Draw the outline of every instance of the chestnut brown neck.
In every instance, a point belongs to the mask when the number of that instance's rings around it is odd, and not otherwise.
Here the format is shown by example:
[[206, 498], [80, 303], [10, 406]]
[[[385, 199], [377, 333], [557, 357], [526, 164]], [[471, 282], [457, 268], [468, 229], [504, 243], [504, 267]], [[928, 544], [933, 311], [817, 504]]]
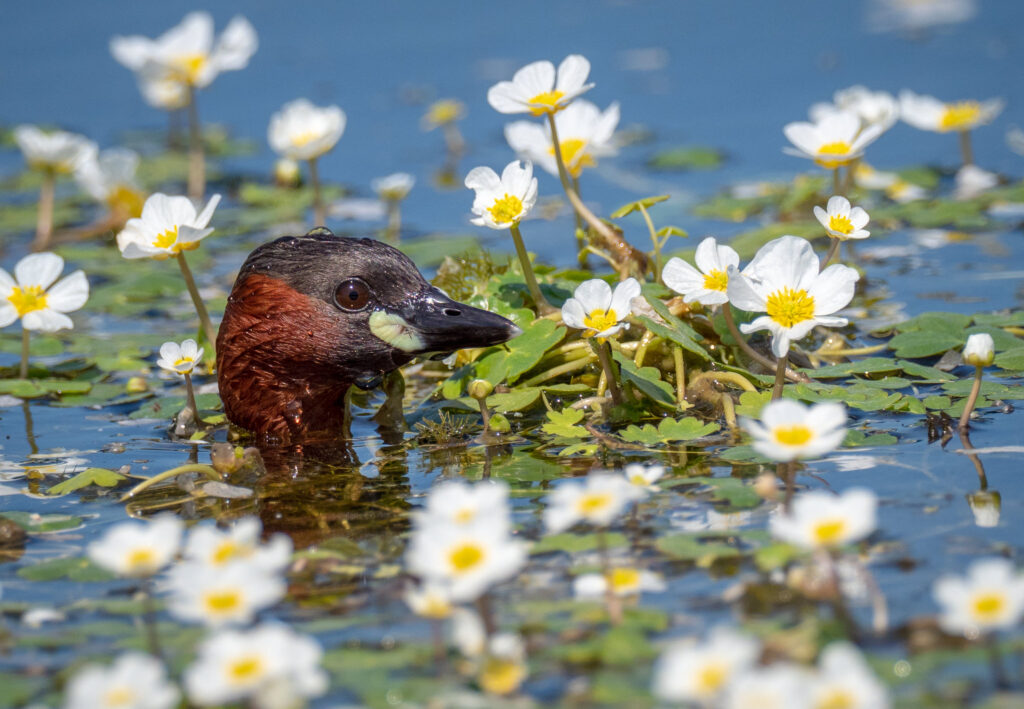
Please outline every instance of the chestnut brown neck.
[[342, 431], [345, 413], [344, 396], [353, 380], [331, 358], [341, 334], [325, 303], [309, 298], [277, 278], [255, 273], [239, 279], [231, 293], [217, 339], [217, 369], [220, 394], [229, 420], [255, 433], [285, 442], [301, 440], [317, 432]]

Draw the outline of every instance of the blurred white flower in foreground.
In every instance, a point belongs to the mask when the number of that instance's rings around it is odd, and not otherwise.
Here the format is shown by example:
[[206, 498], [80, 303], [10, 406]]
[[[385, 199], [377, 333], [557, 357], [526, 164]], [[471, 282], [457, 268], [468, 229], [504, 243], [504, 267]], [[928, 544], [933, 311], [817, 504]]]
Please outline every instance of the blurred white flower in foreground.
[[631, 484], [640, 490], [648, 492], [657, 490], [655, 483], [663, 477], [665, 470], [664, 466], [656, 465], [629, 464], [624, 467], [623, 474], [624, 478]]
[[991, 122], [1002, 110], [1004, 103], [1000, 98], [984, 101], [968, 100], [946, 103], [932, 96], [920, 95], [908, 90], [900, 92], [900, 108], [902, 120], [919, 129], [937, 132], [966, 131]]
[[123, 148], [112, 148], [98, 153], [89, 150], [76, 166], [74, 176], [80, 187], [96, 201], [106, 206], [110, 213], [124, 219], [140, 217], [146, 197], [135, 178], [140, 156], [135, 151]]
[[248, 561], [235, 561], [225, 565], [212, 567], [195, 563], [181, 563], [172, 568], [169, 575], [169, 586], [171, 593], [168, 603], [168, 610], [176, 617], [183, 620], [202, 623], [211, 627], [251, 623], [257, 612], [280, 601], [287, 591], [287, 585], [278, 573], [270, 572]]
[[887, 131], [899, 118], [899, 104], [893, 95], [883, 91], [872, 91], [861, 85], [856, 85], [835, 92], [833, 99], [834, 103], [821, 103], [813, 105], [810, 111], [812, 121], [818, 122], [830, 114], [843, 111], [850, 111], [857, 115], [865, 126], [876, 125]]
[[82, 160], [87, 158], [90, 151], [96, 151], [96, 145], [84, 136], [63, 131], [46, 132], [33, 125], [18, 125], [13, 131], [14, 140], [22, 152], [29, 167], [33, 169], [56, 174], [71, 174]]
[[597, 526], [608, 526], [631, 503], [643, 496], [642, 492], [621, 476], [608, 473], [592, 473], [583, 480], [569, 480], [561, 483], [547, 496], [546, 505], [543, 515], [546, 529], [550, 533], [562, 532], [581, 521]]
[[478, 523], [493, 525], [508, 521], [508, 485], [498, 481], [486, 481], [473, 484], [458, 480], [450, 480], [435, 484], [429, 494], [423, 510], [414, 514], [417, 523], [422, 525], [443, 524], [454, 526], [469, 526]]
[[948, 633], [965, 636], [972, 639], [989, 632], [1014, 627], [1019, 623], [1024, 613], [1024, 576], [1016, 570], [1011, 561], [995, 558], [976, 561], [968, 568], [966, 577], [946, 575], [936, 581], [933, 590], [934, 596], [941, 608], [938, 624]]
[[378, 196], [382, 200], [386, 202], [396, 202], [405, 199], [415, 184], [415, 177], [408, 173], [398, 172], [371, 181], [371, 188]]
[[760, 644], [756, 639], [725, 626], [719, 626], [712, 629], [704, 642], [676, 641], [662, 653], [655, 665], [652, 691], [659, 700], [671, 702], [690, 702], [706, 706], [722, 696], [724, 690], [730, 683], [750, 670], [756, 662], [761, 651]]
[[188, 562], [194, 562], [209, 567], [224, 567], [235, 562], [244, 562], [269, 573], [282, 573], [290, 562], [293, 546], [290, 538], [282, 533], [275, 534], [264, 544], [260, 542], [261, 522], [255, 517], [245, 517], [234, 522], [230, 528], [221, 530], [210, 524], [203, 523], [192, 528], [184, 548], [183, 557]]
[[137, 577], [151, 576], [168, 564], [178, 552], [183, 529], [182, 521], [172, 514], [158, 516], [147, 522], [127, 521], [113, 526], [99, 539], [89, 544], [87, 548], [87, 555], [94, 563], [120, 576]]
[[585, 84], [590, 71], [590, 62], [582, 55], [568, 55], [556, 69], [550, 61], [540, 61], [524, 66], [515, 73], [512, 81], [502, 81], [489, 88], [487, 97], [489, 104], [500, 113], [531, 113], [538, 116], [559, 111], [565, 108], [578, 96], [592, 88], [594, 84]]
[[191, 200], [183, 196], [171, 196], [161, 193], [155, 193], [146, 200], [140, 218], [130, 219], [117, 237], [117, 245], [125, 259], [148, 258], [164, 259], [199, 247], [200, 241], [215, 230], [207, 226], [220, 200], [220, 194], [214, 194], [198, 214]]
[[844, 406], [836, 402], [822, 402], [806, 406], [800, 402], [784, 398], [765, 404], [758, 420], [745, 417], [741, 419], [742, 428], [753, 437], [752, 446], [755, 451], [774, 461], [786, 462], [803, 458], [818, 458], [838, 448], [842, 443], [846, 435], [847, 414]]
[[772, 336], [772, 350], [776, 357], [783, 357], [788, 353], [791, 341], [802, 339], [816, 326], [839, 327], [847, 325], [847, 319], [833, 315], [851, 302], [859, 275], [856, 270], [840, 264], [834, 264], [819, 272], [819, 261], [810, 243], [803, 238], [787, 235], [771, 241], [759, 250], [750, 264], [741, 272], [729, 267], [728, 299], [733, 305], [743, 310], [767, 313], [748, 324], [739, 325], [744, 334], [768, 329]]
[[335, 105], [320, 107], [305, 99], [298, 99], [288, 103], [279, 111], [273, 114], [268, 129], [268, 141], [272, 149], [282, 156], [296, 160], [311, 160], [319, 157], [331, 150], [343, 134], [346, 126], [346, 115], [342, 109]]
[[86, 302], [89, 295], [88, 282], [83, 271], [79, 270], [57, 281], [64, 267], [64, 261], [60, 256], [48, 252], [28, 255], [20, 260], [15, 266], [13, 278], [7, 271], [0, 269], [0, 327], [5, 327], [20, 318], [24, 329], [50, 332], [73, 327], [73, 321], [65, 314], [80, 309]]
[[169, 709], [178, 706], [180, 693], [176, 686], [168, 680], [164, 666], [157, 658], [137, 652], [130, 652], [120, 656], [108, 667], [90, 663], [78, 670], [68, 683], [64, 705], [64, 709]]
[[859, 541], [869, 536], [876, 528], [877, 497], [868, 489], [850, 489], [838, 495], [817, 491], [811, 491], [798, 494], [794, 499], [790, 513], [775, 511], [770, 520], [769, 527], [773, 537], [806, 549], [831, 548]]
[[419, 616], [436, 620], [449, 617], [454, 609], [450, 595], [446, 586], [436, 583], [427, 583], [420, 586], [410, 586], [405, 592], [403, 597], [406, 603], [413, 612]]
[[818, 663], [818, 671], [810, 680], [810, 706], [814, 709], [842, 708], [847, 709], [888, 709], [891, 704], [888, 691], [868, 665], [862, 653], [852, 644], [845, 642], [835, 642], [826, 647], [821, 653]]
[[607, 576], [600, 573], [591, 573], [581, 575], [574, 580], [573, 585], [574, 595], [581, 600], [601, 601], [605, 599], [609, 588], [614, 595], [621, 597], [631, 597], [636, 596], [645, 591], [657, 592], [665, 590], [666, 586], [661, 576], [651, 572], [629, 567], [620, 567], [612, 567]]
[[516, 692], [528, 675], [528, 669], [524, 644], [520, 636], [509, 633], [498, 633], [491, 637], [486, 644], [486, 653], [477, 675], [477, 682], [484, 691], [496, 695], [508, 695]]
[[881, 135], [883, 128], [877, 124], [871, 124], [862, 129], [860, 116], [850, 111], [837, 111], [823, 116], [819, 122], [795, 122], [787, 124], [784, 128], [784, 134], [796, 148], [784, 148], [784, 152], [788, 154], [811, 159], [823, 167], [830, 169], [845, 165], [864, 154], [864, 149]]
[[[565, 167], [571, 176], [579, 178], [584, 168], [596, 166], [598, 158], [613, 155], [618, 151], [611, 140], [620, 118], [619, 103], [613, 103], [603, 112], [594, 104], [580, 99], [554, 117]], [[549, 126], [539, 124], [529, 121], [517, 121], [505, 126], [505, 136], [510, 147], [522, 157], [530, 160], [552, 175], [558, 176], [558, 168]]]
[[806, 685], [809, 673], [801, 667], [791, 663], [778, 662], [766, 667], [753, 667], [737, 676], [727, 689], [724, 701], [721, 706], [725, 709], [812, 709], [806, 695]]
[[199, 645], [197, 658], [185, 671], [184, 682], [190, 702], [203, 706], [222, 705], [248, 699], [255, 707], [270, 709], [303, 706], [306, 699], [322, 695], [328, 688], [328, 677], [321, 667], [322, 649], [313, 638], [296, 633], [286, 626], [277, 624], [264, 624], [246, 632], [223, 631], [206, 639]]
[[563, 320], [568, 327], [584, 330], [583, 337], [608, 338], [629, 327], [625, 320], [631, 313], [631, 300], [641, 294], [641, 284], [634, 278], [629, 278], [615, 285], [614, 291], [603, 279], [590, 279], [577, 286], [572, 297], [567, 300], [562, 307]]
[[706, 305], [715, 305], [727, 303], [728, 272], [730, 267], [738, 269], [740, 260], [736, 251], [727, 245], [719, 245], [714, 237], [706, 237], [698, 246], [695, 253], [696, 268], [678, 257], [670, 258], [662, 271], [662, 277], [666, 286], [683, 296], [686, 303], [696, 302]]
[[209, 85], [221, 72], [243, 69], [257, 49], [258, 39], [252, 26], [244, 17], [235, 16], [214, 43], [213, 17], [208, 12], [191, 12], [177, 25], [156, 39], [152, 39], [139, 35], [113, 37], [110, 42], [110, 51], [117, 61], [142, 77], [145, 82], [172, 82], [188, 87], [203, 88]]
[[160, 356], [155, 364], [168, 371], [182, 375], [191, 373], [197, 364], [201, 362], [204, 350], [198, 346], [195, 340], [190, 338], [179, 344], [172, 341], [163, 343], [160, 349]]
[[841, 240], [854, 239], [866, 239], [871, 233], [863, 228], [869, 221], [869, 214], [862, 207], [852, 207], [848, 199], [842, 196], [835, 195], [829, 199], [824, 209], [819, 206], [815, 206], [813, 211], [817, 219], [830, 236]]
[[998, 175], [972, 164], [961, 167], [955, 175], [955, 186], [954, 195], [956, 199], [972, 199], [999, 185], [999, 179]]
[[474, 200], [471, 210], [475, 216], [470, 220], [473, 224], [494, 229], [506, 229], [517, 225], [526, 216], [536, 203], [538, 194], [537, 180], [533, 175], [533, 164], [527, 160], [524, 164], [517, 159], [505, 167], [500, 178], [494, 170], [487, 166], [476, 167], [467, 174], [464, 184], [475, 192]]

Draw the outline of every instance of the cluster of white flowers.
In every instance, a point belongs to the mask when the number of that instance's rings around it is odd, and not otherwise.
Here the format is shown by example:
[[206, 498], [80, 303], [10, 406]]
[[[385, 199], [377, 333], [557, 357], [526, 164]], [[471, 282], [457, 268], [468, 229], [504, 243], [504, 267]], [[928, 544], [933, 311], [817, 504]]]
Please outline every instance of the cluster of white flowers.
[[859, 650], [849, 643], [834, 643], [822, 649], [816, 666], [808, 667], [785, 661], [764, 665], [758, 663], [763, 651], [758, 640], [727, 627], [715, 627], [704, 642], [677, 641], [666, 649], [657, 662], [653, 683], [653, 693], [662, 701], [728, 709], [817, 709], [825, 707], [848, 707], [852, 709], [888, 709], [891, 701], [887, 690], [870, 668]]
[[[252, 624], [258, 612], [280, 601], [286, 593], [284, 574], [291, 557], [292, 543], [285, 535], [274, 535], [267, 543], [260, 543], [261, 525], [256, 518], [242, 518], [225, 530], [206, 523], [194, 527], [183, 544], [184, 524], [174, 515], [161, 515], [148, 522], [127, 522], [116, 525], [86, 548], [89, 558], [99, 566], [122, 577], [149, 579], [169, 567], [165, 587], [168, 594], [168, 611], [179, 620], [202, 623], [213, 631], [199, 646], [196, 660], [184, 671], [183, 684], [189, 702], [203, 707], [242, 701], [270, 709], [298, 706], [306, 699], [325, 693], [328, 679], [320, 666], [322, 651], [316, 641], [277, 623], [263, 623], [247, 629], [225, 629]], [[129, 653], [118, 658], [109, 668], [91, 665], [80, 670], [69, 682], [66, 707], [143, 707], [162, 709], [177, 705], [180, 691], [168, 681], [164, 666], [152, 657]]]

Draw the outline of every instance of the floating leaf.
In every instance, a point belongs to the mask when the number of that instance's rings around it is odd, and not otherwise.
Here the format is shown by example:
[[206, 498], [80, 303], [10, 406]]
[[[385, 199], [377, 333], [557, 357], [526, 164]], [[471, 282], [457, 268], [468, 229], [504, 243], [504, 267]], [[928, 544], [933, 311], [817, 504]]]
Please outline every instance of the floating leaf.
[[549, 422], [542, 425], [542, 430], [546, 433], [567, 438], [581, 438], [589, 436], [588, 432], [583, 426], [575, 425], [584, 419], [584, 411], [568, 407], [560, 411], [547, 411], [547, 417]]
[[898, 357], [906, 357], [917, 358], [938, 355], [961, 345], [965, 341], [962, 333], [955, 335], [940, 331], [924, 330], [916, 330], [901, 333], [890, 340], [889, 345]]
[[36, 398], [53, 394], [59, 395], [64, 394], [84, 394], [90, 391], [92, 384], [86, 381], [75, 381], [56, 379], [14, 379], [12, 380], [0, 380], [0, 394], [5, 394], [24, 399]]
[[48, 495], [59, 496], [93, 485], [110, 488], [127, 479], [125, 475], [112, 470], [101, 468], [89, 468], [68, 479], [46, 490]]
[[659, 195], [640, 199], [622, 206], [611, 213], [611, 218], [616, 219], [623, 217], [635, 211], [639, 211], [641, 207], [648, 209], [655, 204], [668, 200], [671, 195]]
[[71, 581], [90, 582], [111, 580], [113, 576], [108, 572], [92, 563], [89, 559], [82, 557], [48, 559], [32, 566], [21, 567], [17, 572], [18, 576], [29, 581], [52, 581], [66, 578]]
[[658, 152], [647, 160], [648, 167], [654, 170], [664, 170], [711, 169], [719, 167], [724, 160], [724, 156], [722, 152], [714, 148], [702, 146], [679, 146]]
[[63, 531], [78, 528], [84, 523], [81, 517], [56, 513], [52, 514], [40, 514], [32, 512], [18, 511], [7, 511], [0, 515], [12, 521], [30, 534], [34, 534]]
[[718, 559], [735, 557], [740, 555], [739, 549], [726, 543], [713, 541], [712, 542], [704, 541], [700, 535], [668, 535], [657, 538], [654, 546], [663, 553], [674, 558], [684, 560], [696, 562], [698, 566], [706, 567]]
[[[580, 535], [566, 532], [557, 534], [546, 535], [530, 548], [531, 554], [537, 554], [558, 551], [573, 553], [588, 552], [599, 548], [601, 541], [600, 534], [592, 534]], [[609, 548], [625, 546], [629, 543], [627, 539], [622, 533], [604, 533], [604, 543]]]
[[663, 418], [656, 427], [648, 423], [642, 427], [631, 425], [618, 434], [627, 441], [643, 443], [649, 446], [654, 446], [661, 443], [693, 440], [717, 432], [720, 427], [714, 423], [705, 423], [696, 418], [688, 417], [680, 419]]

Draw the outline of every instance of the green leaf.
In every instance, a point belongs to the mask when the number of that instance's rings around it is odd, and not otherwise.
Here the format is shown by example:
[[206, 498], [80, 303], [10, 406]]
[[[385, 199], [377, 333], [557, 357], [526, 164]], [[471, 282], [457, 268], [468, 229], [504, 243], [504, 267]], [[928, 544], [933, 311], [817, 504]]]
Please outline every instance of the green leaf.
[[36, 398], [53, 394], [59, 395], [66, 394], [84, 394], [90, 391], [92, 384], [86, 381], [74, 381], [58, 379], [15, 379], [11, 380], [0, 380], [0, 393], [24, 399]]
[[642, 392], [653, 400], [674, 408], [675, 404], [675, 391], [668, 383], [661, 380], [660, 371], [656, 367], [646, 366], [638, 369], [630, 358], [619, 352], [613, 352], [613, 358], [620, 364], [622, 381], [635, 385]]
[[[567, 331], [564, 327], [560, 329], [553, 320], [546, 319], [538, 319], [525, 328], [523, 334], [508, 343], [509, 351], [506, 362], [507, 376], [508, 383], [513, 384], [524, 373], [530, 370], [539, 363], [544, 354], [561, 342]], [[494, 384], [499, 383], [487, 378]]]
[[864, 359], [840, 364], [827, 366], [816, 369], [806, 369], [802, 370], [814, 379], [828, 379], [841, 378], [856, 375], [878, 374], [898, 371], [900, 367], [893, 359], [882, 357], [870, 357]]
[[650, 169], [659, 170], [713, 169], [719, 167], [724, 160], [724, 156], [722, 152], [714, 148], [702, 146], [678, 146], [656, 153], [647, 160], [647, 164]]
[[632, 424], [618, 434], [626, 441], [642, 443], [651, 446], [666, 442], [685, 441], [693, 440], [717, 432], [720, 427], [714, 423], [705, 423], [694, 417], [688, 417], [680, 419], [663, 418], [656, 427], [648, 423], [642, 427]]
[[889, 341], [889, 345], [894, 351], [897, 356], [914, 358], [927, 357], [941, 354], [962, 344], [964, 340], [962, 333], [955, 335], [940, 331], [924, 330], [915, 330], [898, 334]]
[[784, 543], [774, 543], [760, 548], [756, 550], [753, 557], [756, 564], [759, 569], [764, 572], [769, 572], [786, 566], [790, 561], [803, 555], [803, 551], [797, 547]]
[[735, 547], [722, 542], [710, 542], [702, 541], [702, 537], [698, 535], [670, 535], [659, 537], [655, 543], [655, 547], [664, 554], [680, 560], [694, 561], [698, 566], [706, 567], [718, 559], [735, 557], [740, 555], [740, 551]]
[[654, 334], [678, 345], [684, 349], [699, 356], [705, 360], [709, 360], [710, 356], [707, 351], [686, 333], [682, 331], [669, 328], [645, 316], [639, 316], [639, 320]]
[[623, 217], [635, 211], [639, 211], [642, 205], [645, 210], [656, 204], [668, 200], [671, 195], [659, 195], [640, 199], [622, 206], [611, 213], [610, 218], [617, 219]]
[[48, 489], [46, 494], [54, 496], [64, 495], [76, 490], [92, 485], [97, 485], [103, 487], [114, 487], [127, 478], [122, 474], [112, 470], [100, 468], [88, 468], [80, 473]]
[[[567, 532], [545, 536], [530, 548], [530, 553], [535, 554], [557, 551], [572, 553], [587, 552], [599, 548], [601, 535], [595, 534], [580, 535]], [[604, 541], [608, 548], [626, 546], [628, 542], [627, 538], [621, 533], [604, 533]]]
[[17, 573], [18, 576], [29, 581], [52, 581], [66, 578], [71, 581], [90, 582], [112, 580], [113, 575], [92, 563], [89, 559], [82, 557], [73, 557], [71, 558], [63, 558], [49, 559], [34, 565], [20, 568]]
[[542, 430], [549, 434], [569, 438], [583, 438], [589, 436], [589, 432], [582, 426], [576, 425], [585, 418], [582, 410], [567, 407], [560, 411], [547, 411], [547, 417], [550, 422], [542, 424]]
[[31, 512], [19, 511], [8, 511], [0, 515], [14, 522], [28, 533], [35, 534], [63, 531], [78, 528], [83, 524], [83, 519], [80, 517], [57, 513], [44, 515]]
[[994, 362], [999, 368], [1010, 371], [1017, 371], [1024, 370], [1024, 347], [1012, 349], [996, 354]]
[[868, 447], [892, 445], [898, 443], [897, 437], [888, 433], [883, 433], [869, 434], [862, 430], [858, 429], [849, 429], [842, 445], [848, 447]]
[[11, 673], [5, 672], [0, 674], [0, 709], [5, 709], [28, 706], [30, 701], [37, 693], [43, 689], [46, 681], [44, 677], [29, 677]]
[[660, 237], [668, 237], [673, 236], [685, 238], [689, 236], [689, 232], [679, 227], [670, 225], [661, 228], [656, 231], [656, 235]]

